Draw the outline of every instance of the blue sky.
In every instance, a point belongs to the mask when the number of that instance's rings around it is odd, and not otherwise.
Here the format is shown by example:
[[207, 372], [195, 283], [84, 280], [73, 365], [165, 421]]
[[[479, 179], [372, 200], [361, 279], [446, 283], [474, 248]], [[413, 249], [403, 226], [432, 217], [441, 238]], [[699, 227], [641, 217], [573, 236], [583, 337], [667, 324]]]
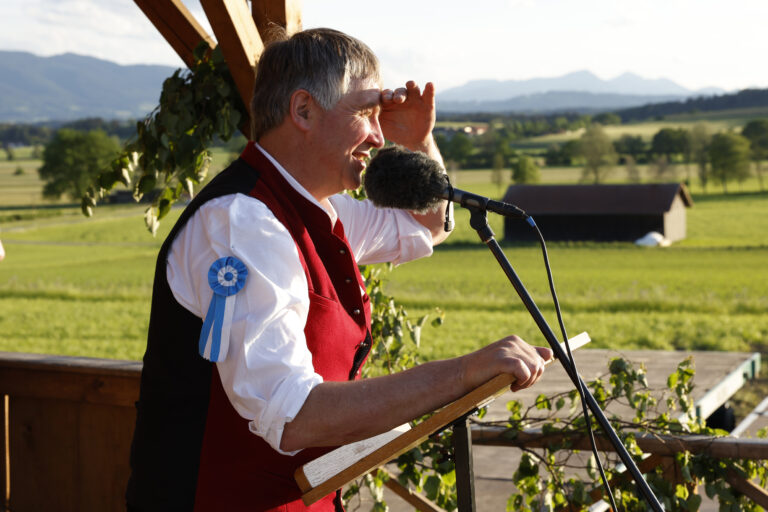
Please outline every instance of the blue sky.
[[[520, 79], [561, 75], [576, 70], [590, 70], [605, 80], [629, 71], [647, 78], [668, 78], [690, 89], [714, 86], [730, 90], [752, 86], [768, 87], [768, 39], [764, 34], [768, 15], [768, 0], [487, 0], [391, 0], [367, 3], [351, 0], [303, 0], [303, 27], [331, 26], [360, 38], [370, 45], [381, 59], [386, 86], [395, 86], [410, 78], [420, 81], [433, 80], [439, 91], [475, 79]], [[29, 51], [42, 56], [70, 52], [100, 57], [124, 64], [155, 63], [182, 66], [177, 57], [131, 0], [3, 0], [0, 4], [0, 49]], [[197, 0], [184, 0], [191, 10], [207, 26]]]

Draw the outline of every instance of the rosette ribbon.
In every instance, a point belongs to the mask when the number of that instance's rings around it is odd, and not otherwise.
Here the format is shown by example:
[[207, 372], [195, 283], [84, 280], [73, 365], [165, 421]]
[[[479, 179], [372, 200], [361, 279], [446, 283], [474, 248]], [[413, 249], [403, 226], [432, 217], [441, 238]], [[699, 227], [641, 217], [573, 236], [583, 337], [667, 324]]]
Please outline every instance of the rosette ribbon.
[[220, 361], [226, 357], [229, 343], [231, 324], [235, 306], [235, 295], [244, 287], [248, 271], [244, 264], [237, 258], [231, 256], [217, 259], [211, 266], [208, 272], [208, 282], [214, 292], [201, 330], [199, 341], [199, 352], [201, 356], [213, 362]]

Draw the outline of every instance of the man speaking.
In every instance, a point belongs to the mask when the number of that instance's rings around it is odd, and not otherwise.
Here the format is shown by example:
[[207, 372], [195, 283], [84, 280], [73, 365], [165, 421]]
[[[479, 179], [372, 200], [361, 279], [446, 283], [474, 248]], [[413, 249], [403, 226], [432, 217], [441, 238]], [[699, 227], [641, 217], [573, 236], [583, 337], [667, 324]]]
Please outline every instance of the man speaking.
[[267, 511], [342, 510], [338, 491], [307, 508], [293, 479], [294, 469], [337, 446], [370, 437], [441, 407], [502, 372], [516, 376], [515, 390], [530, 386], [540, 377], [551, 350], [533, 347], [513, 335], [456, 359], [430, 362], [392, 376], [357, 380], [371, 346], [369, 301], [357, 265], [388, 261], [399, 263], [425, 256], [448, 235], [443, 230], [446, 202], [424, 215], [401, 210], [383, 209], [340, 193], [358, 187], [371, 150], [388, 140], [442, 161], [431, 134], [435, 121], [434, 86], [428, 83], [423, 91], [413, 82], [394, 90], [381, 90], [378, 60], [364, 43], [334, 30], [314, 28], [270, 44], [259, 60], [251, 108], [253, 138], [237, 161], [211, 181], [187, 207], [161, 248], [156, 267], [150, 322], [131, 459], [132, 473], [127, 492], [128, 510]]

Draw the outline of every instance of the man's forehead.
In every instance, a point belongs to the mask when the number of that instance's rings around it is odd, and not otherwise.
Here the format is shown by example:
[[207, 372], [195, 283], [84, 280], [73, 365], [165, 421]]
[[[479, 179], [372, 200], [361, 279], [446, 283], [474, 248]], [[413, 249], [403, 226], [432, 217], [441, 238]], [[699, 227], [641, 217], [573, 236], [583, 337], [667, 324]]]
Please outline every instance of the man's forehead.
[[344, 96], [348, 96], [357, 103], [370, 104], [371, 106], [380, 104], [381, 98], [381, 88], [379, 83], [372, 79], [355, 79], [350, 82], [348, 91]]

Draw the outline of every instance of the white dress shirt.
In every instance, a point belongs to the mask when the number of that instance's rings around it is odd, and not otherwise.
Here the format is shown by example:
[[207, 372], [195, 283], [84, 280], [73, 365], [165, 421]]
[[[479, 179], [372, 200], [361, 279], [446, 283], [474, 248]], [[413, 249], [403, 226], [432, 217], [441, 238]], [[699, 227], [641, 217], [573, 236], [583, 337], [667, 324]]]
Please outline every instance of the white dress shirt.
[[[242, 261], [249, 270], [245, 285], [237, 295], [226, 358], [216, 363], [226, 393], [235, 410], [249, 421], [250, 431], [264, 438], [277, 452], [284, 453], [279, 447], [285, 423], [290, 422], [300, 410], [310, 391], [324, 380], [314, 370], [304, 334], [309, 307], [308, 287], [295, 242], [286, 228], [260, 200], [241, 194], [231, 194], [208, 201], [199, 208], [176, 237], [168, 254], [167, 279], [175, 299], [185, 308], [200, 318], [205, 317], [213, 292], [207, 281], [208, 267], [220, 257], [234, 256]], [[399, 263], [430, 255], [432, 251], [432, 239], [429, 231], [405, 211], [378, 208], [368, 201], [359, 201], [345, 194], [330, 197], [332, 211], [326, 212], [332, 222], [341, 221], [357, 262], [363, 264], [391, 261]], [[272, 162], [292, 187], [323, 210], [321, 205], [265, 151], [256, 145]]]

